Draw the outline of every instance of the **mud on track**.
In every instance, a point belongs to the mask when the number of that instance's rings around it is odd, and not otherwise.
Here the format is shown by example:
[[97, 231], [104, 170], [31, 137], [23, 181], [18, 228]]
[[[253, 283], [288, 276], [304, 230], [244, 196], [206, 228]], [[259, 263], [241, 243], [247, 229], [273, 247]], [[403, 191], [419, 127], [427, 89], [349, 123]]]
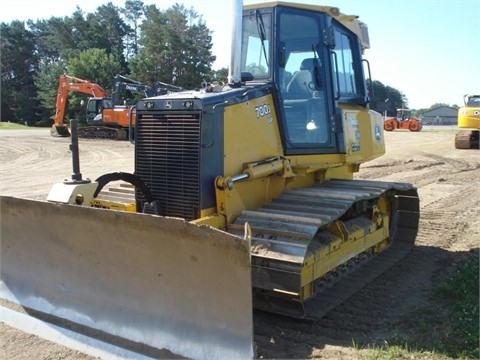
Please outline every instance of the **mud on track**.
[[[354, 359], [359, 355], [353, 344], [360, 348], [384, 344], [385, 340], [399, 335], [410, 336], [415, 327], [415, 310], [428, 305], [431, 288], [441, 281], [448, 279], [456, 264], [463, 260], [469, 250], [479, 247], [480, 231], [480, 151], [454, 149], [455, 127], [425, 127], [421, 132], [397, 131], [386, 133], [387, 152], [385, 156], [363, 165], [356, 178], [363, 179], [409, 182], [418, 187], [421, 204], [420, 228], [415, 249], [401, 262], [331, 312], [319, 323], [304, 322], [254, 311], [254, 337], [258, 357], [267, 358], [291, 358]], [[71, 159], [69, 151], [69, 139], [50, 137], [48, 130], [0, 131], [0, 194], [35, 199], [45, 199], [53, 184], [71, 176]], [[133, 170], [133, 146], [127, 142], [80, 139], [80, 168], [84, 177], [95, 179], [106, 172]], [[91, 357], [0, 324], [0, 351], [7, 359], [56, 358], [69, 359], [90, 359]]]

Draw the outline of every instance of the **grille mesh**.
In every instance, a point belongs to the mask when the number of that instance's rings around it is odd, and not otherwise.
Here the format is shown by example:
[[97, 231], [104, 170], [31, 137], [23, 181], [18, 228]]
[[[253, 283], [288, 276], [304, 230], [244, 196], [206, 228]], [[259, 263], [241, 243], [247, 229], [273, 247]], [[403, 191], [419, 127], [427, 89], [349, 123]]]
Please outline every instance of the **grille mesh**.
[[[161, 215], [183, 218], [187, 220], [192, 220], [199, 217], [200, 197], [200, 113], [177, 114], [164, 113], [138, 115], [136, 129], [136, 174], [145, 182], [160, 205]], [[140, 195], [140, 200], [145, 201]]]

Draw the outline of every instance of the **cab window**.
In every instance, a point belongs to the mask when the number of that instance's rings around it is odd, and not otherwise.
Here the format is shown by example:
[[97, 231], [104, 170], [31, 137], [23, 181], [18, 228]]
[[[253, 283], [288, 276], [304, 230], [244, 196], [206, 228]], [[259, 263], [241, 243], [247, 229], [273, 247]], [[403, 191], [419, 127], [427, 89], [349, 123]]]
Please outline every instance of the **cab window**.
[[259, 11], [253, 11], [250, 15], [243, 18], [242, 59], [242, 71], [251, 73], [255, 79], [270, 78], [270, 68], [271, 64], [270, 59], [271, 19], [271, 14], [263, 14]]
[[283, 107], [284, 136], [286, 141], [287, 148], [297, 149], [307, 153], [313, 149], [318, 148], [330, 143], [330, 129], [327, 111], [324, 80], [323, 64], [319, 51], [322, 41], [319, 17], [299, 11], [297, 12], [284, 12], [279, 15], [280, 27], [279, 40], [284, 50], [285, 58], [278, 71], [278, 76]]

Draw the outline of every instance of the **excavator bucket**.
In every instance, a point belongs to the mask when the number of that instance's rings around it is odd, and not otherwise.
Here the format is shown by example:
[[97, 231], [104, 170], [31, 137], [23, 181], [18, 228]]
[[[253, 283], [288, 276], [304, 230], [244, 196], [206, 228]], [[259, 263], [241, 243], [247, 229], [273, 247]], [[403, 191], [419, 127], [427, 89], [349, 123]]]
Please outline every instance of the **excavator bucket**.
[[70, 137], [70, 133], [68, 127], [65, 125], [53, 124], [50, 131], [51, 132], [51, 136], [58, 137]]
[[0, 300], [4, 307], [19, 308], [32, 316], [95, 338], [101, 335], [102, 340], [138, 353], [158, 358], [185, 357], [199, 359], [253, 358], [253, 332], [250, 257], [250, 240], [248, 236], [241, 238], [210, 227], [193, 224], [181, 219], [45, 202], [1, 196], [1, 263]]

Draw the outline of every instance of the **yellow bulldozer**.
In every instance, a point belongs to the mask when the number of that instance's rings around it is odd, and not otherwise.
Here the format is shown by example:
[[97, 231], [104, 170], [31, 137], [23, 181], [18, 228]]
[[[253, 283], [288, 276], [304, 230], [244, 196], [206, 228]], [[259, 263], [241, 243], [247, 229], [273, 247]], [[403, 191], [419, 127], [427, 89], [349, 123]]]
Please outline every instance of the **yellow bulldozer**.
[[[2, 196], [1, 304], [9, 309], [21, 305], [28, 315], [115, 345], [128, 350], [158, 358], [176, 356], [202, 359], [254, 357], [252, 308], [301, 319], [317, 320], [393, 264], [413, 248], [419, 221], [419, 199], [415, 186], [405, 183], [353, 180], [363, 163], [385, 154], [382, 115], [370, 109], [363, 55], [369, 47], [368, 28], [357, 16], [345, 15], [335, 7], [276, 2], [245, 5], [234, 3], [232, 54], [228, 84], [140, 99], [136, 106], [135, 174], [111, 173], [93, 181], [82, 179], [76, 154], [72, 179], [53, 186], [46, 202]], [[121, 180], [133, 184], [133, 194], [125, 200], [101, 197], [109, 180]], [[72, 148], [78, 147], [72, 130]]]
[[480, 144], [479, 140], [480, 136], [480, 95], [464, 95], [464, 106], [458, 109], [458, 127], [466, 130], [462, 130], [457, 133], [455, 139], [455, 149], [480, 149]]

